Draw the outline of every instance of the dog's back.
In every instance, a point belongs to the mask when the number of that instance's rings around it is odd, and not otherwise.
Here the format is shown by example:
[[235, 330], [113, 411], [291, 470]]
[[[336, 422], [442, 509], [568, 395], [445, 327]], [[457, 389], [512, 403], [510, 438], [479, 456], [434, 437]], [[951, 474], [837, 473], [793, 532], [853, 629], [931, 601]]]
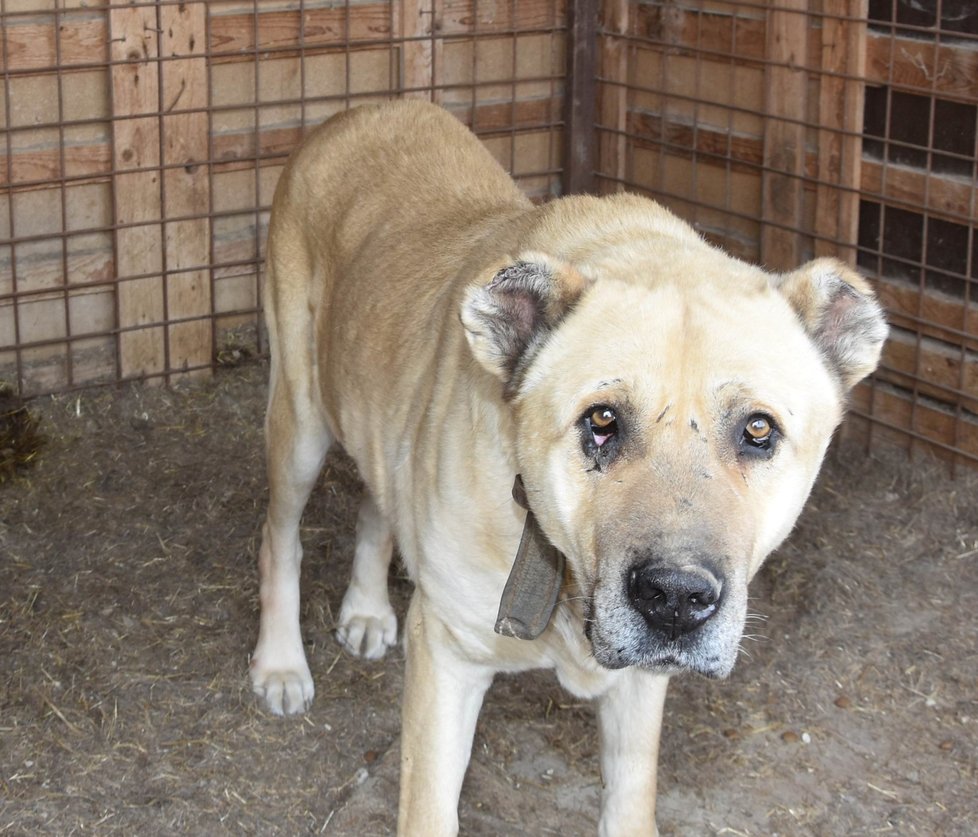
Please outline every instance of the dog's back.
[[[418, 357], [431, 352], [446, 322], [457, 323], [458, 303], [464, 284], [472, 278], [462, 262], [474, 239], [532, 209], [532, 205], [474, 135], [446, 111], [422, 102], [402, 101], [355, 109], [329, 119], [306, 139], [283, 173], [276, 191], [269, 240], [265, 303], [275, 353], [307, 352], [311, 340], [326, 363], [315, 378], [331, 383], [320, 391], [333, 433], [344, 445], [357, 444], [344, 429], [344, 405], [356, 416], [385, 405], [338, 403], [337, 398], [356, 398], [364, 376], [391, 373], [390, 386], [372, 384], [371, 390], [389, 396], [403, 384], [398, 356], [412, 356], [411, 371], [419, 369]], [[276, 337], [274, 321], [290, 322], [290, 334]], [[296, 334], [297, 321], [306, 322], [309, 333]], [[334, 350], [356, 346], [356, 353]]]

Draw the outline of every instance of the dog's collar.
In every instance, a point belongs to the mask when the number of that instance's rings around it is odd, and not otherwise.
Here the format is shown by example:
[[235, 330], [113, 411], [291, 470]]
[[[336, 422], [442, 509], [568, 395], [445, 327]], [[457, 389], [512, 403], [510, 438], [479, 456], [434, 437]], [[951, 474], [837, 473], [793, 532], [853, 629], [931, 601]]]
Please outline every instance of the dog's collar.
[[513, 487], [513, 498], [526, 512], [524, 528], [515, 559], [501, 598], [495, 629], [498, 634], [521, 639], [535, 639], [543, 632], [551, 618], [563, 580], [565, 556], [552, 545], [542, 531], [529, 505], [521, 476], [517, 474]]

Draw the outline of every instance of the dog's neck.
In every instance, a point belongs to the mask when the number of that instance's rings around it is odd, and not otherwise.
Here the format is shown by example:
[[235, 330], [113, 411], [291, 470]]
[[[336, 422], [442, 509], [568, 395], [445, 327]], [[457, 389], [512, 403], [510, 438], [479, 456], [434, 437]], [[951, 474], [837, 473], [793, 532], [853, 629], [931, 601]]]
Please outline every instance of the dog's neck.
[[565, 556], [551, 544], [541, 529], [529, 504], [521, 476], [517, 474], [513, 487], [513, 499], [527, 511], [523, 532], [513, 565], [503, 592], [494, 630], [501, 635], [522, 639], [535, 639], [544, 631], [552, 616], [563, 580]]

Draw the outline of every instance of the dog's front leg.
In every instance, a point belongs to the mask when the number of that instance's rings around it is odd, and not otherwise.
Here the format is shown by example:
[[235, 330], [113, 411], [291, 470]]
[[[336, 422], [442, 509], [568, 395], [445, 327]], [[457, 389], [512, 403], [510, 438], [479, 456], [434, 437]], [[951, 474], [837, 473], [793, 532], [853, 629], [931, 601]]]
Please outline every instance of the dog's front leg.
[[610, 690], [599, 699], [598, 709], [601, 744], [601, 765], [604, 784], [599, 832], [602, 837], [652, 837], [658, 833], [655, 822], [655, 808], [658, 752], [663, 706], [668, 684], [668, 676], [652, 674], [638, 669], [624, 669]]
[[470, 756], [475, 727], [484, 695], [493, 677], [493, 670], [464, 659], [455, 640], [434, 612], [419, 588], [414, 594], [408, 611], [405, 641], [407, 654], [402, 719], [400, 794], [398, 833], [402, 837], [441, 837], [458, 833], [458, 798]]

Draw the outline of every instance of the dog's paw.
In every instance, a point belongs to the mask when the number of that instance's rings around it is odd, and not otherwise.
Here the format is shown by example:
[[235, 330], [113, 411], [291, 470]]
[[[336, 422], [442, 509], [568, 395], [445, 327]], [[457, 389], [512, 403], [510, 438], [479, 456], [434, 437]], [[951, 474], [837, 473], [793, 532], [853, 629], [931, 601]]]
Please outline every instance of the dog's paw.
[[369, 660], [376, 660], [382, 658], [388, 648], [394, 646], [397, 640], [397, 618], [389, 603], [371, 603], [351, 590], [345, 596], [340, 614], [336, 637], [339, 642], [350, 654]]
[[314, 685], [308, 666], [280, 669], [266, 669], [252, 660], [251, 677], [253, 690], [265, 703], [267, 709], [273, 714], [279, 716], [300, 714], [306, 712], [311, 704], [314, 696]]

